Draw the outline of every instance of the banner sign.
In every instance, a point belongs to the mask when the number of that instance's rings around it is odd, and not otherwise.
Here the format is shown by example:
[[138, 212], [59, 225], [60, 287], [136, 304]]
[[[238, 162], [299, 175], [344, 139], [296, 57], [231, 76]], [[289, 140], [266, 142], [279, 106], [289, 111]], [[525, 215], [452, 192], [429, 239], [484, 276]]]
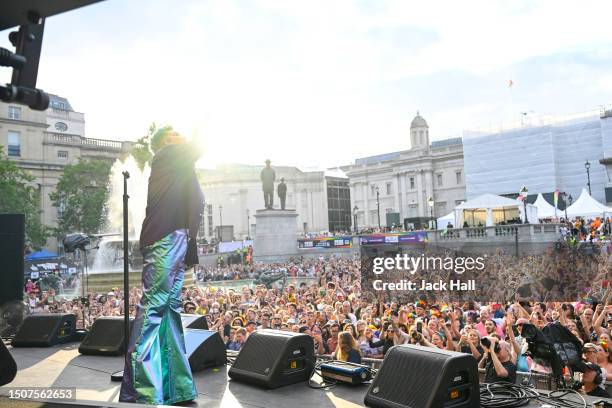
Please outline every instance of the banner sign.
[[26, 278], [38, 279], [44, 276], [48, 273], [52, 273], [56, 271], [59, 271], [61, 275], [70, 275], [76, 273], [77, 271], [76, 265], [73, 260], [65, 257], [57, 258], [53, 259], [46, 259], [27, 261], [24, 262], [24, 274]]
[[360, 241], [361, 245], [369, 245], [392, 244], [401, 244], [422, 243], [427, 241], [427, 233], [424, 231], [413, 231], [415, 232], [395, 233], [383, 234], [365, 235], [360, 237]]
[[352, 236], [341, 236], [339, 237], [324, 237], [308, 239], [298, 239], [298, 248], [301, 249], [324, 248], [330, 249], [337, 248], [352, 248]]

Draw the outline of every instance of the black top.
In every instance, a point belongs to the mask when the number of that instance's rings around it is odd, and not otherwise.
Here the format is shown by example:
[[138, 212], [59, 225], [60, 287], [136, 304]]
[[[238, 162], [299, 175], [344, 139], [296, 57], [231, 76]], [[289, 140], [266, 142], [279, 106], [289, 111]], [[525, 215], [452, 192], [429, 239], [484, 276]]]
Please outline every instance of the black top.
[[598, 386], [596, 388], [586, 394], [589, 396], [600, 397], [608, 398], [611, 398], [609, 393], [605, 390]]
[[351, 349], [351, 350], [348, 354], [347, 358], [347, 362], [355, 363], [357, 364], [361, 364], [362, 361], [361, 354], [357, 351], [353, 349]]
[[486, 365], [485, 378], [485, 383], [506, 382], [515, 383], [516, 379], [516, 374], [517, 370], [516, 365], [509, 361], [503, 362], [502, 364], [508, 373], [508, 377], [499, 377], [496, 373], [495, 368], [492, 361], [489, 356], [489, 360]]
[[377, 341], [371, 341], [370, 339], [369, 344], [370, 348], [377, 348], [383, 346], [383, 355], [386, 355], [387, 352], [394, 344], [392, 339], [381, 339]]
[[140, 248], [150, 245], [176, 230], [184, 228], [189, 229], [189, 238], [196, 238], [203, 209], [204, 198], [194, 169], [194, 165], [199, 156], [199, 151], [189, 144], [174, 144], [163, 147], [154, 157], [151, 164], [151, 173], [149, 178], [146, 216], [143, 222], [140, 239]]

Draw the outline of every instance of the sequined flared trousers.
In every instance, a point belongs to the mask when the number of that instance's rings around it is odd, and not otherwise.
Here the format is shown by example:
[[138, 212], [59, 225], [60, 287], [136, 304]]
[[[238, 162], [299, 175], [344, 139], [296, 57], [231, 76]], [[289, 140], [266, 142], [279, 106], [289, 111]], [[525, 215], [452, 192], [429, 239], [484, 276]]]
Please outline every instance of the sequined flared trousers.
[[149, 404], [171, 404], [195, 399], [197, 395], [189, 363], [186, 356], [184, 339], [180, 313], [182, 308], [181, 293], [184, 277], [184, 258], [187, 248], [188, 238], [186, 230], [182, 229], [171, 233], [143, 250], [144, 263], [142, 279], [143, 283], [143, 295], [137, 309], [130, 336], [119, 400], [123, 402], [135, 402]]

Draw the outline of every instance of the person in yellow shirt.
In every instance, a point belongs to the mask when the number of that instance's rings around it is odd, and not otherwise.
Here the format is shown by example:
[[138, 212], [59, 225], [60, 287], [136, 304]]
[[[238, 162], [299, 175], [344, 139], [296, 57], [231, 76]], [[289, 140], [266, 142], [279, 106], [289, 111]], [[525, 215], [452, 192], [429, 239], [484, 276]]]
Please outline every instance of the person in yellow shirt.
[[205, 299], [201, 299], [198, 303], [198, 305], [195, 311], [196, 314], [200, 315], [204, 315], [208, 313], [208, 308]]

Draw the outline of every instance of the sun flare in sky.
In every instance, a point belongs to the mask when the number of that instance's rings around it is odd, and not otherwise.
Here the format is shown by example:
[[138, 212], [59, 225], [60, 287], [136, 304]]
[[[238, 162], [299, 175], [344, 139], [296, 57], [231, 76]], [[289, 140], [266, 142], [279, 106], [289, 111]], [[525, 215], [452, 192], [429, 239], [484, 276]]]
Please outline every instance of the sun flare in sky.
[[[68, 98], [74, 109], [85, 114], [87, 137], [132, 141], [145, 134], [150, 123], [170, 124], [187, 136], [198, 134], [205, 143], [205, 154], [198, 164], [208, 167], [223, 163], [261, 164], [267, 158], [277, 165], [295, 165], [304, 168], [325, 168], [352, 163], [356, 158], [410, 148], [409, 127], [417, 109], [428, 122], [432, 140], [461, 136], [463, 130], [519, 120], [522, 111], [536, 115], [576, 113], [591, 110], [612, 102], [612, 34], [609, 29], [612, 2], [514, 1], [428, 2], [341, 0], [337, 1], [237, 0], [220, 1], [109, 0], [47, 19], [38, 82], [41, 89]], [[0, 34], [0, 46], [10, 48], [7, 30]], [[2, 68], [0, 80], [10, 81], [10, 71]]]

